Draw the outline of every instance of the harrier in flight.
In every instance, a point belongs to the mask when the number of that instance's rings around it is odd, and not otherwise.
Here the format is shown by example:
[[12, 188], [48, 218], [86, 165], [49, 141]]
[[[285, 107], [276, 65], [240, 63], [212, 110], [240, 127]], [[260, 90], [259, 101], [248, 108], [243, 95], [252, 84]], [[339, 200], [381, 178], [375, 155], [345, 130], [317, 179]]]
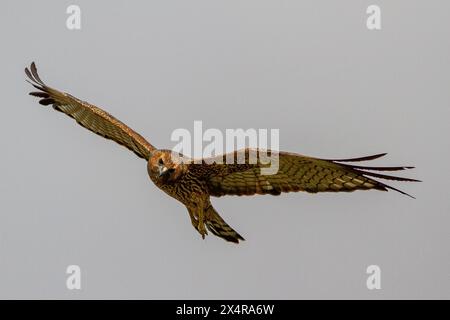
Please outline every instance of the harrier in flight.
[[[204, 239], [208, 229], [211, 233], [228, 241], [237, 243], [244, 238], [224, 221], [211, 204], [210, 196], [219, 197], [226, 195], [246, 195], [265, 194], [278, 195], [283, 192], [291, 192], [304, 191], [312, 193], [323, 192], [344, 192], [373, 189], [383, 191], [394, 190], [409, 195], [374, 178], [402, 181], [419, 181], [417, 180], [383, 174], [379, 171], [394, 171], [408, 169], [413, 167], [379, 167], [354, 165], [353, 162], [372, 160], [386, 155], [380, 154], [364, 157], [336, 160], [330, 160], [315, 158], [289, 152], [276, 152], [278, 159], [278, 171], [272, 175], [261, 174], [261, 170], [267, 167], [267, 162], [260, 161], [259, 156], [256, 161], [249, 162], [250, 148], [231, 154], [235, 160], [239, 153], [245, 155], [245, 162], [231, 163], [227, 161], [211, 161], [211, 159], [204, 159], [199, 162], [165, 149], [158, 149], [129, 127], [102, 109], [68, 94], [47, 86], [39, 77], [35, 64], [31, 63], [30, 69], [26, 68], [25, 72], [33, 86], [40, 91], [30, 93], [30, 95], [40, 98], [39, 103], [45, 106], [50, 105], [55, 109], [75, 119], [78, 124], [99, 135], [112, 140], [128, 148], [141, 158], [147, 161], [147, 170], [150, 178], [157, 187], [186, 206], [193, 226]], [[215, 158], [224, 160], [230, 154]]]

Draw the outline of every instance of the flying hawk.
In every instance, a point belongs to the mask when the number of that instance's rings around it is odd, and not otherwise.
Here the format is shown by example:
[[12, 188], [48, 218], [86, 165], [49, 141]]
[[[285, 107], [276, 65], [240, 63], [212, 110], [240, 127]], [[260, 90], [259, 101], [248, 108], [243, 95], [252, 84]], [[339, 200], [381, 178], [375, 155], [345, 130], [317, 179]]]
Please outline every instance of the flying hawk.
[[30, 95], [41, 98], [39, 103], [46, 106], [51, 104], [55, 110], [62, 112], [76, 120], [78, 124], [95, 133], [125, 146], [147, 162], [147, 170], [151, 180], [162, 190], [185, 205], [188, 211], [193, 226], [204, 239], [208, 229], [211, 233], [228, 241], [237, 243], [245, 239], [225, 222], [213, 207], [210, 201], [211, 196], [218, 197], [226, 195], [246, 195], [265, 194], [278, 195], [283, 192], [291, 192], [304, 191], [312, 193], [329, 191], [334, 192], [375, 189], [383, 191], [394, 190], [409, 196], [404, 192], [373, 178], [402, 181], [420, 181], [412, 179], [388, 175], [372, 171], [395, 171], [413, 168], [404, 166], [396, 167], [353, 166], [353, 162], [371, 160], [384, 156], [386, 153], [356, 158], [334, 160], [320, 159], [287, 152], [277, 152], [279, 169], [275, 175], [263, 175], [260, 170], [268, 165], [257, 159], [256, 163], [249, 161], [250, 149], [233, 152], [235, 160], [239, 154], [245, 155], [245, 162], [240, 164], [227, 161], [229, 154], [221, 156], [223, 161], [211, 161], [211, 159], [204, 159], [199, 163], [180, 154], [173, 153], [171, 150], [157, 149], [141, 136], [126, 125], [103, 110], [71, 95], [49, 87], [40, 79], [34, 62], [25, 71], [32, 85], [40, 91], [30, 93]]

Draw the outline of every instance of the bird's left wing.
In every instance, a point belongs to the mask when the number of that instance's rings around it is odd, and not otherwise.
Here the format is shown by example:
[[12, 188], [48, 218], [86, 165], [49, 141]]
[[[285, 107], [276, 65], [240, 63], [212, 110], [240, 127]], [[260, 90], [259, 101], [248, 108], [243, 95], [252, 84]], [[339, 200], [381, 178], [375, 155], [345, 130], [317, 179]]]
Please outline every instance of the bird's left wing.
[[62, 112], [75, 119], [77, 123], [89, 130], [99, 135], [112, 140], [126, 147], [142, 158], [148, 160], [152, 152], [155, 148], [145, 139], [126, 125], [105, 111], [97, 107], [70, 95], [70, 94], [59, 91], [48, 86], [41, 80], [37, 72], [34, 61], [29, 68], [24, 69], [26, 74], [30, 80], [29, 82], [40, 91], [29, 94], [42, 99], [38, 102], [43, 105], [52, 105], [55, 110]]
[[[391, 189], [410, 196], [402, 191], [374, 179], [373, 178], [402, 181], [418, 181], [418, 180], [382, 174], [372, 171], [394, 171], [408, 169], [413, 167], [373, 167], [352, 165], [346, 162], [364, 161], [378, 158], [386, 154], [381, 154], [357, 158], [337, 160], [328, 160], [315, 158], [287, 152], [267, 152], [273, 158], [278, 169], [274, 174], [262, 174], [262, 168], [267, 168], [271, 165], [261, 161], [258, 155], [256, 162], [251, 162], [249, 156], [252, 151], [258, 154], [258, 150], [247, 149], [204, 160], [202, 164], [189, 164], [189, 170], [192, 174], [200, 176], [205, 182], [211, 196], [268, 194], [277, 195], [283, 192], [295, 192], [300, 191], [313, 192], [335, 192], [374, 189], [385, 191]], [[236, 162], [240, 155], [244, 162]], [[235, 163], [230, 163], [229, 159], [234, 159]]]

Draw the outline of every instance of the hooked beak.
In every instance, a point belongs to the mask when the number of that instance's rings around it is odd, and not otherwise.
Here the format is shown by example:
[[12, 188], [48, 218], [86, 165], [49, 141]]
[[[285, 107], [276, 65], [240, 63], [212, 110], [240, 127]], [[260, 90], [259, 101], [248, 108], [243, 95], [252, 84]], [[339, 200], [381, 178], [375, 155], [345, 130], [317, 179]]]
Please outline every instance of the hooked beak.
[[166, 168], [168, 167], [162, 166], [160, 166], [159, 169], [159, 177], [161, 177], [168, 174], [169, 172], [170, 171]]

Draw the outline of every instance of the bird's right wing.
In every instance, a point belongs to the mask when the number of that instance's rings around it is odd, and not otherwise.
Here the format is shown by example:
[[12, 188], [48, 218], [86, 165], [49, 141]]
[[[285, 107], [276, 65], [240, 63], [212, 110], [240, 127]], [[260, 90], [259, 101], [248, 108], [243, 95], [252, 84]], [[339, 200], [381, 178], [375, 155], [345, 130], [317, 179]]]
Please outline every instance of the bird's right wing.
[[47, 86], [40, 78], [37, 71], [34, 61], [29, 68], [25, 68], [25, 73], [31, 81], [30, 83], [40, 91], [36, 92], [31, 92], [30, 95], [42, 98], [39, 103], [43, 105], [52, 105], [55, 110], [62, 112], [75, 119], [78, 124], [99, 135], [112, 140], [126, 147], [142, 158], [148, 160], [152, 151], [156, 149], [140, 135], [126, 125], [103, 110], [86, 102], [80, 100], [67, 93], [62, 92]]

